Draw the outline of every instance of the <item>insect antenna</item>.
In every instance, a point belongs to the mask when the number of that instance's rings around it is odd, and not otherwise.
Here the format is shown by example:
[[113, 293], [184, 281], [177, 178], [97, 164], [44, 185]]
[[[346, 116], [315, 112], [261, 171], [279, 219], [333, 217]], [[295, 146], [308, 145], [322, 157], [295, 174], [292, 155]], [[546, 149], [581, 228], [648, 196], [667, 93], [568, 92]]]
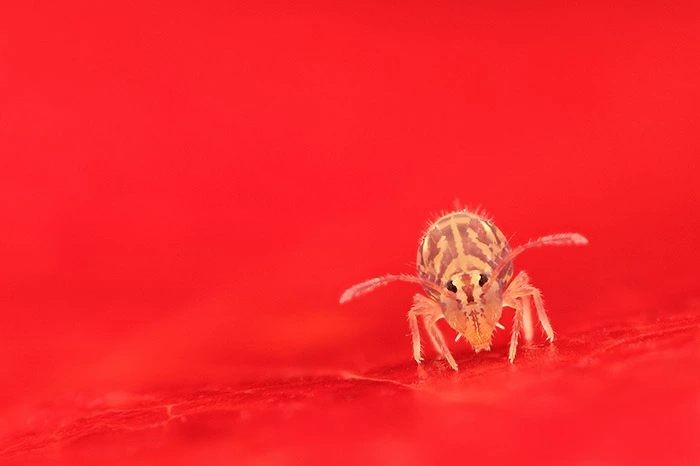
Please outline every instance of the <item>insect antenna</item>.
[[387, 275], [382, 277], [374, 278], [358, 284], [346, 290], [342, 295], [340, 299], [340, 303], [345, 303], [356, 297], [366, 294], [381, 286], [383, 286], [396, 281], [401, 281], [419, 284], [445, 296], [450, 297], [441, 287], [434, 283], [416, 276], [402, 274], [398, 275]]
[[542, 237], [519, 246], [506, 255], [494, 270], [491, 277], [488, 282], [483, 288], [484, 294], [496, 280], [508, 263], [515, 257], [527, 249], [546, 246], [587, 245], [588, 241], [585, 237], [577, 233], [561, 233]]

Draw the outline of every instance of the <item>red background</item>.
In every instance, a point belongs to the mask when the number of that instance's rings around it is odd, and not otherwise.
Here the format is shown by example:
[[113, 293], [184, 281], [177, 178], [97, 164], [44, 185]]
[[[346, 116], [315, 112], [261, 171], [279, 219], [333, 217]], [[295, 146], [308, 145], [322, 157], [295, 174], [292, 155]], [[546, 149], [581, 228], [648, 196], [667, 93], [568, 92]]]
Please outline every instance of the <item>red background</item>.
[[[296, 6], [176, 1], [94, 6], [93, 2], [20, 2], [0, 8], [0, 461], [20, 463], [168, 462], [272, 464], [322, 462], [537, 461], [545, 464], [700, 463], [699, 291], [698, 109], [700, 105], [700, 22], [696, 6], [624, 3], [613, 6], [531, 6], [420, 2]], [[357, 281], [390, 272], [409, 272], [424, 223], [456, 200], [486, 209], [514, 244], [548, 233], [578, 230], [590, 239], [589, 247], [530, 251], [516, 262], [544, 292], [558, 341], [522, 348], [514, 366], [506, 364], [505, 331], [491, 353], [475, 355], [461, 342], [453, 345], [461, 371], [454, 374], [428, 349], [426, 365], [419, 370], [412, 364], [405, 315], [416, 287], [398, 284], [345, 306], [336, 304], [342, 291]]]

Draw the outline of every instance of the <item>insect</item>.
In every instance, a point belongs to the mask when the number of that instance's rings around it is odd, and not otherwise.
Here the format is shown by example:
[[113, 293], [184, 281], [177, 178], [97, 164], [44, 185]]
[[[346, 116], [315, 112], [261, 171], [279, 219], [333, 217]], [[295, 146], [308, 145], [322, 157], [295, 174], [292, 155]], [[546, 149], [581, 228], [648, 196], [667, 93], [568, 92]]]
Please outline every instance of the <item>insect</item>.
[[456, 341], [463, 337], [477, 353], [483, 350], [490, 350], [493, 334], [496, 328], [504, 328], [499, 322], [504, 306], [515, 309], [508, 356], [510, 363], [514, 361], [520, 333], [529, 341], [533, 333], [531, 302], [535, 304], [537, 315], [549, 341], [553, 340], [554, 334], [546, 313], [540, 291], [530, 284], [528, 275], [522, 270], [513, 279], [513, 259], [527, 249], [544, 246], [587, 245], [589, 240], [577, 233], [564, 233], [545, 236], [512, 249], [504, 235], [491, 220], [478, 213], [463, 210], [447, 214], [432, 223], [422, 237], [417, 253], [417, 275], [388, 275], [363, 282], [345, 290], [340, 299], [341, 304], [370, 292], [381, 286], [397, 281], [416, 283], [422, 286], [427, 295], [416, 294], [407, 316], [412, 337], [413, 357], [419, 365], [422, 360], [418, 317], [422, 319], [427, 335], [438, 353], [454, 370], [458, 367], [436, 323], [443, 318], [458, 333]]

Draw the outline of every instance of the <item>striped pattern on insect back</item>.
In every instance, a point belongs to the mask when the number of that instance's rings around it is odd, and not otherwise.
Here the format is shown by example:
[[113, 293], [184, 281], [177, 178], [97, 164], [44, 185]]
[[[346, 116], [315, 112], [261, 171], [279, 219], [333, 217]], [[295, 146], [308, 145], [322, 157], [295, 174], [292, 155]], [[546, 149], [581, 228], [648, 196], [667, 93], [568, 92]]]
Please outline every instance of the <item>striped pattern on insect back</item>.
[[[510, 250], [507, 240], [498, 228], [490, 220], [473, 213], [462, 211], [443, 216], [430, 226], [422, 238], [417, 255], [417, 270], [420, 277], [444, 286], [454, 273], [477, 270], [490, 276], [493, 270]], [[500, 280], [503, 290], [512, 277], [513, 266], [511, 262], [501, 275]]]

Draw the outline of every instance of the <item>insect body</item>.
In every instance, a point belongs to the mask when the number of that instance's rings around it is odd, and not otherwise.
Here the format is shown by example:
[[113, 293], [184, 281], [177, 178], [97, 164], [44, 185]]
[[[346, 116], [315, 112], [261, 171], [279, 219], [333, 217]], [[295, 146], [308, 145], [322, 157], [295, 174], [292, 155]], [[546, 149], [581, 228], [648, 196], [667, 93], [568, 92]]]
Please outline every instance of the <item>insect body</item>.
[[417, 275], [389, 275], [369, 280], [354, 286], [344, 292], [339, 302], [343, 303], [394, 281], [406, 281], [421, 284], [428, 296], [416, 293], [408, 317], [413, 343], [413, 356], [418, 364], [422, 361], [418, 317], [422, 319], [428, 336], [439, 355], [445, 358], [451, 367], [456, 370], [457, 364], [449, 350], [442, 333], [435, 323], [444, 318], [451, 327], [458, 332], [457, 339], [464, 337], [476, 351], [489, 350], [495, 328], [504, 328], [499, 322], [504, 306], [515, 308], [515, 313], [509, 349], [509, 359], [512, 364], [516, 352], [519, 335], [523, 332], [527, 341], [532, 338], [531, 300], [534, 302], [539, 320], [551, 342], [555, 336], [547, 317], [539, 290], [530, 285], [528, 275], [522, 270], [513, 279], [513, 258], [526, 249], [548, 245], [584, 245], [589, 242], [580, 234], [568, 233], [546, 236], [512, 249], [499, 229], [488, 219], [476, 213], [465, 211], [457, 211], [441, 217], [428, 228], [421, 240], [417, 255]]

